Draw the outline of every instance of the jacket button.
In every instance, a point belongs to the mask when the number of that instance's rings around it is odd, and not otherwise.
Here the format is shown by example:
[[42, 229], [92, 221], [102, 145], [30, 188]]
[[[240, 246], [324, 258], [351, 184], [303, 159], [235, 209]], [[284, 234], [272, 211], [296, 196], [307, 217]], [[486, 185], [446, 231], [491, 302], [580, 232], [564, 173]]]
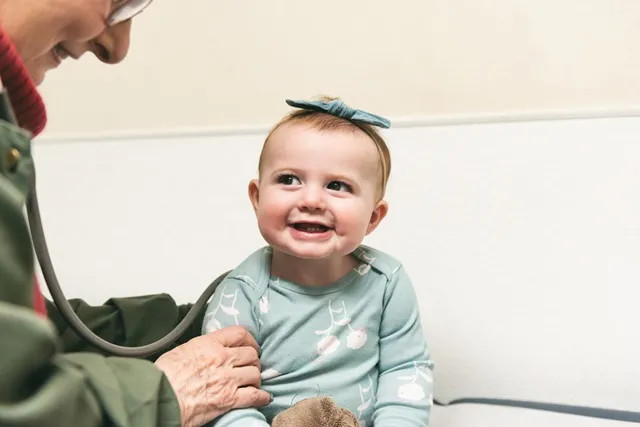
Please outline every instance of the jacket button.
[[17, 168], [18, 163], [21, 158], [21, 154], [19, 150], [15, 148], [13, 148], [6, 152], [5, 151], [4, 160], [4, 164], [7, 170], [14, 173]]

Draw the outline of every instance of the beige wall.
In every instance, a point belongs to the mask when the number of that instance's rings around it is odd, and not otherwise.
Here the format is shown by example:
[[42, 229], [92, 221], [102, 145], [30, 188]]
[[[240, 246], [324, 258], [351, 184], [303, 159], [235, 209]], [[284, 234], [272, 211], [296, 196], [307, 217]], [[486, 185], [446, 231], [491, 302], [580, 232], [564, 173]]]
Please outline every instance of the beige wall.
[[62, 65], [63, 71], [50, 74], [42, 90], [49, 107], [49, 136], [98, 132], [158, 131], [180, 128], [265, 126], [275, 120], [287, 109], [283, 98], [308, 97], [322, 93], [342, 96], [347, 102], [396, 119], [465, 114], [541, 112], [550, 110], [623, 109], [640, 106], [640, 2], [632, 0], [373, 0], [326, 0], [319, 2], [296, 0], [156, 0], [151, 8], [135, 21], [131, 54], [123, 64], [115, 67], [101, 66], [94, 58]]

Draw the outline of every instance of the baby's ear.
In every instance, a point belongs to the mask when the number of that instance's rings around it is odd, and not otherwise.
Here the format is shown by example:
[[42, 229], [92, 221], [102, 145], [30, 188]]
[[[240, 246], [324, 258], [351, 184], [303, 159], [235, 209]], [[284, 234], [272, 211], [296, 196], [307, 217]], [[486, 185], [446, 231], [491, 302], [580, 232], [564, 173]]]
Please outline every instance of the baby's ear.
[[384, 200], [380, 200], [376, 205], [372, 212], [367, 229], [366, 233], [367, 235], [374, 231], [387, 214], [388, 210], [388, 203]]
[[251, 180], [248, 186], [248, 194], [252, 205], [254, 209], [254, 211], [257, 211], [258, 207], [259, 197], [259, 181], [258, 179], [255, 179]]

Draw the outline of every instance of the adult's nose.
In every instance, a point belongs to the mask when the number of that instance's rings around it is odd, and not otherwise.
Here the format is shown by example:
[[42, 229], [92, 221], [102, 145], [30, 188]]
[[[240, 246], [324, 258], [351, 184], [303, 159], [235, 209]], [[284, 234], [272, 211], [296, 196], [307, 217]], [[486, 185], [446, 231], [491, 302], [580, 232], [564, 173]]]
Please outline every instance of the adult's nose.
[[92, 40], [90, 44], [90, 49], [95, 56], [102, 62], [110, 64], [115, 64], [121, 62], [126, 56], [129, 49], [131, 26], [131, 21], [130, 19], [108, 27], [99, 35]]

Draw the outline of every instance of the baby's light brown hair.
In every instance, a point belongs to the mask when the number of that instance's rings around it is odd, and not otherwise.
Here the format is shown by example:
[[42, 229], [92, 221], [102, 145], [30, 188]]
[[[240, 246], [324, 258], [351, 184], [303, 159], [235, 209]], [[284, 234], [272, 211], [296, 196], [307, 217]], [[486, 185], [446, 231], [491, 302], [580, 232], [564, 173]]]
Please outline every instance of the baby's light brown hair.
[[[379, 199], [383, 198], [385, 193], [388, 180], [390, 175], [391, 163], [390, 152], [385, 141], [378, 131], [375, 126], [362, 122], [349, 120], [326, 113], [322, 112], [300, 109], [296, 109], [280, 120], [270, 131], [265, 140], [260, 154], [258, 171], [261, 176], [264, 153], [266, 145], [274, 132], [283, 125], [288, 124], [303, 124], [319, 131], [332, 131], [350, 133], [362, 131], [372, 140], [378, 152], [381, 170]], [[338, 98], [322, 97], [321, 100], [329, 102]]]

